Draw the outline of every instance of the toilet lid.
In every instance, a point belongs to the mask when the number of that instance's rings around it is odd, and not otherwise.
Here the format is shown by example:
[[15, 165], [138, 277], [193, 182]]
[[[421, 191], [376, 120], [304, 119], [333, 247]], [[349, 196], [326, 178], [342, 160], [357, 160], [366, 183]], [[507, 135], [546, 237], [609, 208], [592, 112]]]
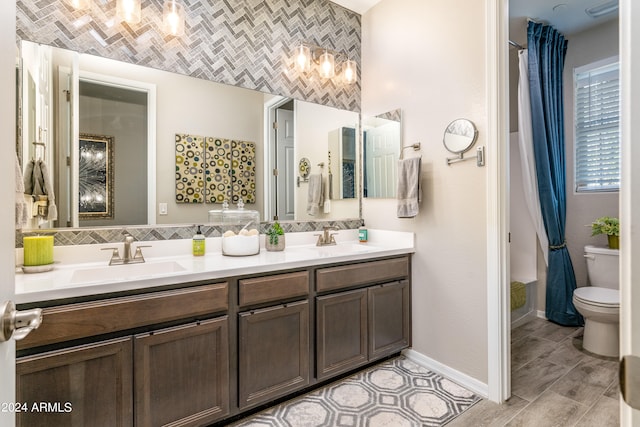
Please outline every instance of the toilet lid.
[[599, 287], [586, 286], [578, 288], [574, 291], [574, 296], [579, 299], [585, 301], [586, 303], [603, 306], [619, 306], [620, 302], [619, 290]]

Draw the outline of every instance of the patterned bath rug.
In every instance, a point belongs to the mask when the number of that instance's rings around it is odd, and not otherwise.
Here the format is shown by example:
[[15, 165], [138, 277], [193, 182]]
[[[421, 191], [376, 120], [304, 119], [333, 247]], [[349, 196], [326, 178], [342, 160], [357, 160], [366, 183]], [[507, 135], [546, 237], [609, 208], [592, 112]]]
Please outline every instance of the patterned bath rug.
[[451, 421], [480, 400], [479, 396], [401, 356], [400, 356], [309, 393], [258, 413], [233, 425], [235, 427], [332, 427], [391, 427], [442, 426]]

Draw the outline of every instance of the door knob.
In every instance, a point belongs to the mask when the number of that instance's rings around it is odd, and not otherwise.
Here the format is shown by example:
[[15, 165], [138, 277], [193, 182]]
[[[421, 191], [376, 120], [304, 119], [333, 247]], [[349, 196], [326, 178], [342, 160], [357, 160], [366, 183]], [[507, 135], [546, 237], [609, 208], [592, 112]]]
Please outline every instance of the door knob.
[[6, 301], [0, 304], [0, 342], [6, 341], [13, 337], [16, 341], [24, 338], [33, 330], [38, 328], [42, 321], [42, 310], [38, 308], [20, 311], [16, 310], [14, 303], [11, 301]]

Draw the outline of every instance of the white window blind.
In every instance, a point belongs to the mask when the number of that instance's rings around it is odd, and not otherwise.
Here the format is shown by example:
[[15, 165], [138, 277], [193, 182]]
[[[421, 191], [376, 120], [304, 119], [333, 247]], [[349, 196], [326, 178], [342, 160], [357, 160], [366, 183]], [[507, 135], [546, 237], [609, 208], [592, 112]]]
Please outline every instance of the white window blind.
[[619, 162], [620, 142], [619, 117], [620, 113], [619, 98], [619, 63], [616, 57], [615, 62], [593, 64], [574, 70], [575, 95], [575, 187], [577, 192], [602, 191], [618, 191], [620, 183], [620, 169]]

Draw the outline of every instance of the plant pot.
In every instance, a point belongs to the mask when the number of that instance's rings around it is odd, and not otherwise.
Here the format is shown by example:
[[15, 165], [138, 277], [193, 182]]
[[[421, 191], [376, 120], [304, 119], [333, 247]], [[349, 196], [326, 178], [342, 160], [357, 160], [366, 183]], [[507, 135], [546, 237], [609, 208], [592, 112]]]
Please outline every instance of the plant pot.
[[608, 245], [610, 249], [619, 249], [619, 236], [612, 235], [608, 235]]
[[278, 240], [277, 244], [271, 244], [270, 242], [270, 238], [267, 234], [267, 236], [265, 236], [265, 247], [267, 251], [280, 251], [284, 250], [285, 246], [285, 236], [283, 235], [278, 235]]

